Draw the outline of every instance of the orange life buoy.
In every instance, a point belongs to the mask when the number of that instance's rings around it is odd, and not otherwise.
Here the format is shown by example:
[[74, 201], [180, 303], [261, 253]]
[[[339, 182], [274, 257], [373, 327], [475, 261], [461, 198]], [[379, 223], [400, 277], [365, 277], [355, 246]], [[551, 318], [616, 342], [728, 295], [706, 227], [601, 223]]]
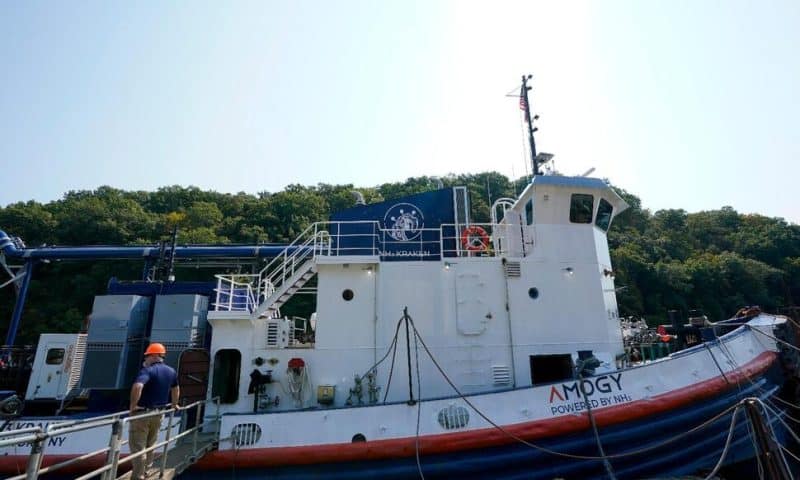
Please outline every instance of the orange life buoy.
[[469, 251], [484, 251], [488, 249], [489, 245], [489, 236], [483, 228], [479, 226], [469, 226], [462, 231], [461, 238], [461, 243], [464, 248]]

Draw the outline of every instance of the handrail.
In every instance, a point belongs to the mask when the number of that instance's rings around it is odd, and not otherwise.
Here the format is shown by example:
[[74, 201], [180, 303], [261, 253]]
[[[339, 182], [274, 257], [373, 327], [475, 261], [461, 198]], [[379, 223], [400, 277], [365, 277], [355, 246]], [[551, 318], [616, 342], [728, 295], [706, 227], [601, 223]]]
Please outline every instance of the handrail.
[[[319, 256], [371, 256], [384, 258], [401, 257], [405, 260], [440, 260], [446, 257], [495, 257], [507, 254], [508, 242], [505, 238], [508, 234], [508, 225], [497, 223], [442, 224], [434, 228], [422, 228], [415, 230], [413, 239], [406, 239], [405, 234], [392, 229], [383, 228], [377, 220], [335, 221], [313, 223], [304, 230], [283, 250], [256, 274], [239, 274], [217, 275], [217, 282], [215, 310], [248, 311], [254, 317], [259, 317], [275, 305], [290, 286], [284, 286], [307, 262]], [[463, 237], [465, 228], [476, 229], [483, 238], [480, 245], [469, 247]]]
[[[179, 439], [193, 434], [192, 456], [197, 455], [197, 434], [202, 427], [210, 423], [216, 423], [218, 432], [221, 422], [219, 396], [208, 400], [201, 400], [182, 407], [150, 412], [139, 415], [122, 417], [129, 412], [119, 412], [80, 420], [60, 422], [48, 425], [44, 430], [40, 427], [28, 427], [21, 429], [0, 432], [0, 437], [12, 437], [0, 441], [0, 447], [18, 444], [31, 443], [31, 451], [25, 473], [9, 478], [9, 480], [35, 479], [41, 474], [53, 472], [106, 452], [107, 464], [77, 478], [86, 479], [102, 474], [104, 480], [114, 479], [120, 465], [159, 448], [163, 448], [160, 470], [160, 476], [165, 470], [170, 444], [175, 445]], [[112, 424], [112, 431], [109, 441], [109, 445], [101, 449], [42, 468], [41, 466], [47, 439], [81, 431], [104, 427]], [[168, 428], [165, 440], [138, 452], [132, 453], [120, 459], [121, 447], [128, 443], [122, 439], [126, 424], [130, 421], [169, 414]], [[173, 426], [178, 424], [173, 423], [176, 412], [181, 416], [196, 407], [194, 426], [185, 430], [174, 436], [171, 436]], [[200, 418], [200, 408], [212, 402], [217, 408], [214, 416], [206, 415], [201, 423]]]

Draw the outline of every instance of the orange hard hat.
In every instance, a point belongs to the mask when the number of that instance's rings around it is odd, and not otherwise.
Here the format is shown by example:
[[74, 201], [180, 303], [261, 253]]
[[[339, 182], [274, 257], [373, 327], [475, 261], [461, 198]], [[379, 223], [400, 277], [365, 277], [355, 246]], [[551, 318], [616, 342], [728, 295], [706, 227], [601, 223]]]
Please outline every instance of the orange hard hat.
[[163, 344], [159, 343], [151, 343], [145, 351], [145, 355], [166, 355], [166, 350]]

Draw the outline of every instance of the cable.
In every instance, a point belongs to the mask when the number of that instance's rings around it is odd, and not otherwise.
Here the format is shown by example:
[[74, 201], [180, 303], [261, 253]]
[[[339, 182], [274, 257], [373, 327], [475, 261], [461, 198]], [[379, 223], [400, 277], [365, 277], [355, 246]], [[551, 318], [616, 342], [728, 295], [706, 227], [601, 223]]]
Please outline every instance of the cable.
[[[772, 436], [772, 439], [780, 448], [781, 444], [776, 434], [769, 416], [769, 412], [771, 411], [766, 404], [759, 399], [756, 400], [761, 406], [767, 419], [767, 425]], [[791, 471], [790, 467], [788, 462], [783, 454], [779, 451], [784, 467], [787, 471]], [[779, 420], [781, 416], [779, 412], [774, 412], [772, 412]]]
[[[396, 335], [392, 345], [393, 350], [392, 359], [389, 372], [384, 395], [383, 403], [386, 403], [387, 397], [388, 397], [389, 389], [393, 375], [393, 372], [395, 364], [397, 347], [397, 335]], [[398, 332], [399, 330], [399, 323], [398, 325]]]
[[736, 419], [741, 403], [738, 403], [732, 414], [731, 423], [723, 450], [719, 459], [715, 466], [709, 474], [704, 480], [711, 480], [717, 473], [722, 466], [727, 455], [735, 429]]
[[[603, 459], [602, 463], [611, 480], [617, 480], [609, 460], [604, 451], [599, 433], [591, 407], [591, 403], [586, 394], [583, 382], [583, 376], [581, 371], [579, 370], [578, 376], [580, 383], [579, 391], [585, 402], [588, 415], [596, 442], [600, 455]], [[580, 367], [582, 370], [583, 366]]]

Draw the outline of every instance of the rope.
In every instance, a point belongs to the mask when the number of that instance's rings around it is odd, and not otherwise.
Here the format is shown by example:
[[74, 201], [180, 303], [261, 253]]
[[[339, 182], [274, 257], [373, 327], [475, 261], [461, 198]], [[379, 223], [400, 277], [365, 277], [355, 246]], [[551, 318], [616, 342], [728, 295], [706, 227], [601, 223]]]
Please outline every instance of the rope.
[[[397, 332], [393, 341], [392, 348], [393, 348], [392, 359], [386, 385], [383, 403], [386, 403], [387, 397], [388, 397], [389, 389], [393, 375], [393, 372], [395, 364], [397, 347]], [[399, 322], [398, 324], [398, 333], [399, 331]]]
[[591, 403], [586, 394], [583, 384], [583, 377], [582, 372], [579, 371], [578, 377], [580, 381], [580, 386], [579, 390], [585, 402], [588, 416], [589, 417], [593, 432], [600, 456], [603, 457], [603, 465], [611, 480], [617, 480], [610, 462], [606, 456], [604, 451], [599, 433], [591, 407]]
[[735, 432], [736, 419], [738, 412], [741, 407], [741, 403], [738, 403], [732, 414], [731, 422], [725, 444], [723, 450], [719, 459], [717, 463], [709, 474], [704, 480], [711, 480], [717, 474], [719, 470], [722, 466], [727, 455], [733, 436], [734, 430]]
[[556, 451], [530, 442], [510, 432], [500, 425], [494, 422], [472, 403], [458, 388], [446, 374], [418, 332], [412, 318], [408, 316], [411, 326], [418, 338], [420, 343], [434, 365], [456, 394], [484, 420], [496, 429], [512, 439], [533, 449], [555, 456], [579, 460], [597, 460], [623, 458], [642, 454], [662, 447], [703, 429], [715, 422], [737, 408], [738, 404], [731, 406], [704, 422], [684, 432], [656, 444], [644, 447], [639, 449], [621, 453], [606, 455], [602, 457], [594, 456], [571, 454]]
[[799, 348], [788, 342], [755, 328], [752, 329], [752, 330], [765, 336], [794, 350], [800, 352], [800, 348]]
[[[763, 414], [766, 418], [768, 427], [773, 441], [780, 446], [780, 443], [774, 430], [769, 415], [771, 413], [782, 423], [787, 430], [791, 431], [791, 428], [784, 422], [779, 413], [775, 412], [771, 409], [763, 402], [758, 398], [753, 399], [761, 406]], [[780, 453], [780, 460], [783, 462], [785, 470], [790, 471], [789, 465], [785, 457]], [[760, 466], [760, 460], [759, 463]]]
[[732, 384], [731, 383], [729, 379], [727, 377], [724, 371], [721, 367], [719, 363], [713, 353], [713, 352], [708, 344], [709, 343], [704, 343], [704, 345], [708, 351], [713, 361], [720, 372], [722, 376], [728, 385]]

